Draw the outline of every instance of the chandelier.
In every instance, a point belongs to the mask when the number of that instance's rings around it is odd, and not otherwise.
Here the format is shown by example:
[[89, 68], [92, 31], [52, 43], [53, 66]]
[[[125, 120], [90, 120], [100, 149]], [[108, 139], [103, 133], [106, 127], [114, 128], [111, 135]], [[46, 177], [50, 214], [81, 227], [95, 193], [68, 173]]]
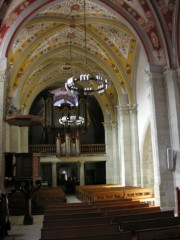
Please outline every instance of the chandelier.
[[68, 116], [70, 117], [66, 116], [61, 117], [63, 118], [59, 118], [59, 123], [65, 126], [80, 126], [84, 124], [85, 123], [85, 119], [83, 117], [79, 116], [80, 117], [74, 116]]
[[[85, 95], [90, 95], [94, 92], [98, 92], [100, 94], [104, 92], [107, 88], [107, 79], [105, 79], [101, 76], [100, 75], [92, 76], [88, 74], [83, 74], [78, 78], [72, 77], [68, 79], [66, 83], [65, 84], [66, 89], [72, 93], [78, 94], [82, 92]], [[81, 84], [85, 83], [86, 87], [78, 86], [78, 82], [83, 83]]]
[[59, 124], [65, 128], [70, 128], [68, 127], [75, 128], [79, 128], [77, 129], [83, 128], [83, 129], [87, 127], [87, 109], [85, 96], [82, 96], [78, 95], [78, 101], [76, 106], [72, 106], [68, 103], [66, 102], [62, 104], [61, 105], [59, 108]]
[[[82, 74], [78, 77], [73, 76], [68, 79], [65, 84], [65, 87], [69, 92], [77, 94], [91, 95], [96, 92], [100, 94], [104, 92], [107, 89], [108, 85], [108, 81], [102, 76], [98, 74], [94, 75], [85, 73], [86, 74]], [[86, 4], [85, 0], [84, 1], [84, 41], [85, 47], [84, 45], [85, 50], [86, 62], [86, 66], [85, 66], [87, 69], [87, 37], [86, 18]], [[71, 47], [71, 40], [70, 43], [70, 62], [72, 62], [71, 60], [72, 56]]]

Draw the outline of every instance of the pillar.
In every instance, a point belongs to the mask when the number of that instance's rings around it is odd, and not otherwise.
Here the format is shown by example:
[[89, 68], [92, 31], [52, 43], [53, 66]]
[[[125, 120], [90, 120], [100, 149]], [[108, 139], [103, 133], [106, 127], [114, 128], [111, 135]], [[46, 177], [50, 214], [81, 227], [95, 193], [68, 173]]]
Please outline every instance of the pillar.
[[118, 150], [118, 140], [117, 129], [118, 125], [113, 123], [106, 123], [104, 124], [105, 132], [106, 151], [106, 155], [108, 156], [108, 160], [106, 162], [106, 183], [109, 184], [120, 184], [120, 177], [119, 170], [120, 172], [119, 160], [118, 155], [119, 157]]
[[21, 153], [21, 128], [17, 126], [10, 126], [10, 151], [13, 152], [17, 153]]
[[132, 168], [132, 163], [131, 158], [132, 160], [131, 151], [131, 141], [130, 122], [130, 114], [129, 107], [121, 106], [118, 107], [119, 119], [119, 124], [118, 133], [119, 135], [120, 161], [121, 179], [122, 185], [128, 186], [132, 186], [133, 185]]
[[24, 153], [28, 152], [28, 145], [29, 147], [28, 138], [28, 133], [29, 127], [21, 127], [20, 130], [20, 151], [22, 152], [26, 152]]
[[135, 186], [139, 186], [141, 185], [141, 181], [140, 164], [139, 146], [138, 134], [137, 119], [137, 106], [135, 105], [129, 107], [130, 111], [130, 124], [131, 142], [131, 150], [132, 168], [132, 185]]
[[59, 156], [61, 155], [61, 142], [60, 133], [58, 133], [58, 136], [56, 138], [56, 155]]
[[[180, 166], [180, 87], [179, 89], [180, 84], [178, 78], [178, 71], [170, 69], [166, 69], [165, 73], [164, 71], [164, 75], [166, 86], [167, 95], [168, 109], [169, 116], [170, 136], [171, 145], [169, 146], [173, 152], [172, 158], [168, 160], [171, 162], [173, 167], [172, 172], [174, 169], [174, 187], [175, 195], [177, 194], [176, 193], [175, 188], [180, 186], [180, 172], [179, 174]], [[175, 196], [175, 204], [177, 205], [177, 199]]]
[[5, 136], [6, 141], [5, 148], [5, 152], [10, 152], [11, 151], [10, 148], [11, 150], [10, 145], [10, 126], [7, 122], [5, 126], [6, 132], [5, 130], [6, 134], [6, 138]]
[[78, 131], [75, 139], [75, 153], [76, 155], [80, 155], [80, 141], [79, 134]]
[[152, 72], [148, 71], [147, 74], [147, 79], [146, 79], [149, 83], [150, 102], [151, 116], [150, 115], [151, 121], [151, 125], [152, 147], [153, 155], [154, 177], [154, 183], [155, 201], [156, 205], [160, 205], [162, 210], [174, 209], [175, 205], [174, 187], [173, 176], [173, 172], [167, 169], [167, 162], [166, 153], [167, 149], [170, 145], [170, 135], [169, 122], [167, 102], [165, 83], [162, 72]]
[[52, 187], [57, 187], [57, 173], [56, 166], [56, 162], [52, 162]]
[[6, 87], [7, 75], [7, 71], [5, 70], [6, 66], [6, 59], [1, 59], [0, 68], [0, 189], [4, 190], [4, 186], [5, 168], [5, 159], [4, 155], [5, 149], [5, 121], [4, 123], [5, 115], [5, 110], [6, 100], [5, 102], [6, 96]]
[[84, 170], [84, 163], [82, 160], [79, 164], [80, 170], [80, 186], [84, 186], [85, 185], [85, 181]]
[[177, 76], [177, 72], [174, 70], [166, 70], [164, 73], [165, 80], [166, 84], [167, 96], [168, 107], [169, 117], [170, 130], [171, 130], [170, 134], [171, 138], [171, 145], [173, 149], [173, 150], [178, 151], [180, 150], [180, 97], [179, 84]]

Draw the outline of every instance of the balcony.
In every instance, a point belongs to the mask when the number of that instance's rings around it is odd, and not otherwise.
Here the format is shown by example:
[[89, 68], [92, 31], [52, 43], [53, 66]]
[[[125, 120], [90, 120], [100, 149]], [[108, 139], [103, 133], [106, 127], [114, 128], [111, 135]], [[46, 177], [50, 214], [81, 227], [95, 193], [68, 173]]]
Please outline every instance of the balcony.
[[[84, 144], [80, 145], [80, 155], [91, 154], [91, 155], [104, 154], [106, 153], [105, 144]], [[43, 144], [45, 145], [40, 144], [38, 145], [29, 145], [29, 152], [32, 153], [41, 153], [51, 155], [55, 155], [56, 153], [56, 148], [55, 144]], [[59, 155], [63, 156], [66, 155], [64, 150], [62, 149], [61, 154]], [[76, 155], [72, 150], [71, 156], [72, 155]]]

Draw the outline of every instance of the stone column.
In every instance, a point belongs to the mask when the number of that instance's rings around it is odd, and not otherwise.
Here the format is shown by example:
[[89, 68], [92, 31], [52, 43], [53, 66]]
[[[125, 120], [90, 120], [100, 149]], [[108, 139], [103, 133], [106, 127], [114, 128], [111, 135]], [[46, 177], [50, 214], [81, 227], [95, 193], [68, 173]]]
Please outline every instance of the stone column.
[[7, 122], [5, 125], [6, 132], [5, 130], [6, 134], [6, 138], [5, 136], [6, 141], [5, 152], [10, 152], [10, 126]]
[[84, 163], [82, 160], [79, 164], [80, 170], [80, 186], [84, 186], [85, 185], [85, 181], [84, 170]]
[[130, 106], [130, 123], [131, 141], [131, 150], [132, 168], [132, 185], [135, 186], [139, 186], [141, 185], [141, 181], [140, 164], [139, 146], [138, 137], [137, 119], [137, 107], [135, 104], [134, 106]]
[[52, 162], [52, 187], [57, 187], [57, 173], [56, 166], [56, 162]]
[[21, 132], [20, 127], [16, 126], [10, 126], [10, 151], [13, 152], [17, 153], [21, 153]]
[[131, 142], [130, 123], [130, 114], [129, 107], [120, 106], [118, 109], [119, 111], [119, 137], [120, 157], [120, 167], [121, 173], [122, 185], [128, 186], [132, 186], [133, 184], [132, 165], [131, 157], [132, 159], [131, 150]]
[[[5, 149], [5, 124], [4, 120], [5, 116], [5, 112], [6, 106], [5, 108], [6, 102], [6, 87], [7, 75], [7, 71], [1, 69], [2, 66], [0, 66], [0, 185], [0, 189], [4, 190], [4, 186], [5, 168], [5, 159], [4, 155]], [[2, 62], [1, 63], [2, 65]]]
[[24, 153], [28, 152], [28, 145], [29, 147], [28, 140], [28, 133], [29, 127], [21, 127], [20, 130], [21, 144], [21, 148], [20, 146], [21, 152], [26, 152]]
[[180, 68], [176, 70], [177, 72], [177, 76], [179, 84], [179, 90], [180, 88]]
[[61, 142], [60, 133], [58, 133], [58, 136], [56, 138], [56, 155], [59, 156], [61, 155]]
[[120, 184], [120, 175], [119, 173], [120, 169], [118, 156], [118, 147], [117, 128], [117, 124], [110, 123], [106, 123], [104, 124], [105, 130], [106, 148], [106, 153], [108, 157], [108, 161], [106, 163], [106, 183], [109, 184]]
[[76, 155], [80, 155], [80, 142], [79, 133], [77, 133], [75, 140], [75, 153]]
[[[169, 118], [170, 134], [171, 146], [169, 146], [173, 152], [173, 155], [169, 162], [172, 162], [172, 168], [173, 166], [172, 172], [174, 169], [174, 188], [180, 186], [180, 172], [179, 174], [180, 166], [180, 87], [179, 89], [180, 84], [178, 78], [178, 71], [170, 69], [169, 69], [164, 72], [164, 77], [166, 82], [167, 98], [168, 106]], [[177, 199], [175, 196], [175, 203], [177, 206]]]
[[174, 209], [175, 205], [174, 185], [173, 178], [173, 172], [168, 170], [167, 165], [166, 153], [167, 149], [170, 145], [170, 134], [168, 116], [168, 111], [166, 93], [165, 83], [163, 78], [163, 74], [160, 72], [152, 73], [154, 72], [147, 72], [147, 77], [146, 79], [149, 83], [150, 102], [151, 112], [151, 124], [152, 146], [153, 155], [154, 175], [154, 189], [156, 201], [156, 205], [160, 205], [162, 210]]
[[169, 114], [169, 121], [170, 127], [171, 133], [170, 131], [171, 137], [171, 145], [173, 149], [173, 150], [178, 151], [180, 150], [180, 96], [179, 85], [177, 76], [177, 72], [174, 70], [168, 70], [164, 72], [164, 76], [166, 81], [167, 97], [168, 106]]

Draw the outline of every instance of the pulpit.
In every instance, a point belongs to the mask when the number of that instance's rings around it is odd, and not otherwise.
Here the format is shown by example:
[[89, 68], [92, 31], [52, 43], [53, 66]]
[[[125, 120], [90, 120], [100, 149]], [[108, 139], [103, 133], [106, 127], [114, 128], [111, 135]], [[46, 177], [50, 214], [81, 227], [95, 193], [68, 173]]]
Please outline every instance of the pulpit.
[[33, 224], [33, 219], [31, 211], [31, 204], [32, 194], [36, 191], [41, 187], [40, 168], [40, 157], [37, 155], [29, 153], [17, 153], [19, 154], [15, 154], [16, 174], [15, 178], [14, 176], [15, 189], [21, 191], [25, 199], [26, 203], [26, 211], [24, 217], [24, 225], [29, 225]]

